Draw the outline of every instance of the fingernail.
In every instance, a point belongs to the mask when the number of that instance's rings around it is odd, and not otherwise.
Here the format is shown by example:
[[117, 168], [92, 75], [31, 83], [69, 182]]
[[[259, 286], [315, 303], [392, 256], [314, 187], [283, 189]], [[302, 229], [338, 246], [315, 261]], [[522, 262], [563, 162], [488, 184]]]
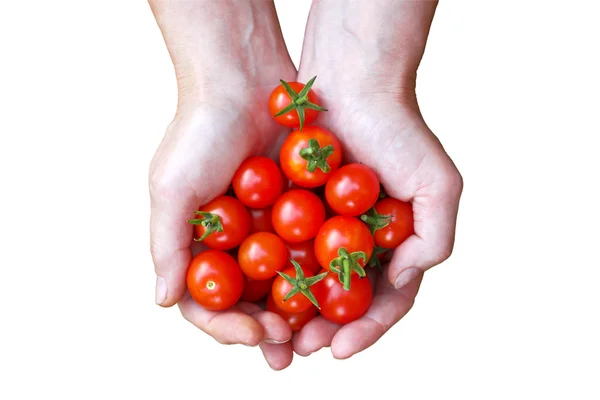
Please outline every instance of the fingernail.
[[278, 341], [273, 339], [264, 339], [264, 342], [270, 344], [282, 344], [287, 343], [290, 339], [282, 341]]
[[400, 289], [406, 285], [419, 275], [421, 271], [417, 268], [413, 267], [411, 267], [402, 271], [397, 277], [394, 285], [396, 289]]
[[167, 287], [165, 279], [160, 276], [157, 276], [155, 294], [155, 300], [156, 304], [161, 305], [164, 303], [167, 297]]

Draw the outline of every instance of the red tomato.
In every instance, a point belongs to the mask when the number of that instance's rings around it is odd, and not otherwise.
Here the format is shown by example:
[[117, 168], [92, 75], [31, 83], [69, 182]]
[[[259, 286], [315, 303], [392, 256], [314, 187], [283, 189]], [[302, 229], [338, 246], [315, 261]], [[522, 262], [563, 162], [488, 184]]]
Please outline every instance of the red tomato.
[[374, 171], [366, 165], [355, 163], [343, 166], [331, 175], [326, 185], [325, 193], [327, 201], [330, 205], [338, 214], [348, 216], [357, 216], [366, 212], [375, 204], [378, 199], [380, 191], [380, 186], [379, 181]]
[[271, 206], [266, 208], [258, 209], [248, 209], [250, 216], [250, 229], [249, 233], [264, 232], [268, 232], [275, 233], [271, 220], [271, 214], [272, 210]]
[[370, 306], [372, 301], [372, 287], [368, 277], [361, 278], [354, 273], [351, 277], [351, 290], [344, 290], [343, 286], [334, 274], [329, 274], [315, 286], [319, 287], [315, 294], [321, 307], [320, 312], [323, 317], [329, 321], [338, 324], [346, 324], [355, 320], [361, 317], [366, 313]]
[[238, 261], [243, 273], [247, 276], [257, 280], [261, 280], [268, 279], [275, 276], [279, 270], [283, 269], [286, 264], [289, 257], [288, 251], [282, 239], [273, 233], [265, 232], [257, 232], [247, 237], [240, 246], [238, 252]]
[[195, 225], [195, 232], [198, 238], [198, 241], [202, 240], [206, 246], [219, 250], [229, 250], [239, 245], [248, 234], [250, 227], [250, 215], [244, 206], [235, 198], [228, 196], [220, 196], [202, 207], [196, 212], [201, 218], [189, 220], [188, 222]]
[[[286, 243], [286, 246], [289, 252], [289, 257], [295, 261], [303, 267], [309, 270], [313, 273], [318, 272], [321, 268], [321, 267], [316, 257], [314, 249], [314, 240], [309, 240], [309, 241], [297, 243]], [[293, 267], [289, 259], [286, 266]]]
[[[315, 298], [314, 286], [312, 286], [325, 277], [325, 273], [316, 277], [307, 269], [301, 267], [296, 263], [297, 268], [285, 268], [274, 280], [271, 294], [276, 305], [280, 309], [289, 313], [298, 313], [304, 311], [312, 306], [317, 306]], [[286, 299], [286, 295], [290, 297]]]
[[280, 237], [287, 242], [292, 243], [297, 243], [309, 240], [315, 237], [320, 227], [325, 220], [325, 209], [321, 200], [314, 193], [304, 190], [292, 190], [282, 194], [273, 206], [272, 213], [272, 223], [275, 230]]
[[238, 301], [242, 294], [243, 290], [244, 280], [241, 269], [232, 256], [222, 251], [216, 250], [208, 250], [198, 254], [193, 258], [187, 271], [186, 280], [187, 286], [191, 296], [196, 302], [206, 309], [214, 311], [223, 310], [231, 307]]
[[[292, 82], [286, 83], [284, 81], [274, 89], [269, 98], [268, 103], [269, 111], [275, 120], [281, 125], [293, 128], [298, 128], [309, 124], [316, 119], [319, 111], [310, 107], [313, 106], [323, 111], [327, 111], [319, 106], [319, 100], [315, 93], [310, 89], [316, 77], [308, 82], [306, 86], [298, 82]], [[294, 103], [292, 97], [290, 91], [298, 97]], [[287, 107], [288, 111], [276, 116], [280, 112], [285, 110]]]
[[263, 280], [256, 280], [246, 276], [244, 276], [244, 280], [245, 279], [243, 292], [241, 296], [240, 301], [252, 302], [256, 302], [266, 297], [270, 293], [274, 279], [274, 277], [269, 279]]
[[266, 310], [277, 314], [285, 320], [290, 326], [292, 331], [296, 332], [300, 330], [305, 325], [317, 315], [318, 311], [316, 307], [312, 306], [308, 308], [304, 311], [297, 313], [289, 313], [278, 308], [274, 301], [272, 296], [268, 296], [266, 303]]
[[245, 205], [252, 208], [265, 208], [273, 204], [283, 190], [283, 178], [280, 169], [274, 161], [266, 157], [256, 156], [258, 157], [252, 157], [243, 162], [234, 175], [232, 184], [236, 197]]
[[[364, 275], [363, 268], [371, 256], [374, 248], [374, 242], [373, 237], [366, 225], [354, 217], [336, 216], [326, 221], [320, 229], [315, 239], [315, 251], [317, 259], [323, 268], [331, 270], [332, 261], [342, 271], [342, 275], [338, 272], [342, 280], [346, 275], [345, 285], [348, 289], [351, 282], [349, 276], [351, 271]], [[365, 258], [360, 257], [362, 251], [364, 254]], [[345, 254], [340, 254], [342, 248]], [[342, 266], [346, 264], [347, 268]]]
[[383, 248], [392, 249], [397, 247], [414, 233], [414, 225], [412, 205], [408, 203], [393, 198], [387, 197], [375, 203], [374, 210], [370, 210], [368, 214], [361, 216], [361, 219], [369, 224], [374, 233], [374, 237], [375, 245]]
[[312, 188], [325, 184], [332, 173], [338, 169], [342, 160], [342, 151], [340, 142], [331, 132], [323, 128], [315, 126], [307, 126], [302, 131], [296, 130], [289, 134], [281, 147], [280, 154], [280, 165], [285, 175], [292, 181], [299, 186]]

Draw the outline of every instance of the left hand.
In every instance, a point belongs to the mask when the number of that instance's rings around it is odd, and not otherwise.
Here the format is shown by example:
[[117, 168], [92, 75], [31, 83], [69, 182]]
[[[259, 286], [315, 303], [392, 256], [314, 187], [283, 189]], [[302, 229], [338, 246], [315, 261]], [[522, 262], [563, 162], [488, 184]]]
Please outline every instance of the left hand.
[[[335, 358], [348, 358], [372, 345], [411, 309], [425, 271], [447, 259], [453, 248], [458, 207], [463, 185], [461, 175], [439, 141], [427, 126], [420, 113], [415, 94], [416, 71], [422, 55], [435, 4], [431, 2], [372, 3], [359, 17], [353, 9], [358, 3], [347, 2], [313, 3], [298, 80], [302, 82], [317, 74], [315, 90], [329, 111], [321, 113], [316, 123], [329, 129], [337, 135], [344, 147], [345, 162], [362, 162], [374, 169], [389, 196], [413, 203], [415, 233], [396, 249], [389, 265], [384, 268], [383, 275], [375, 276], [373, 304], [362, 318], [343, 326], [332, 324], [319, 316], [310, 322], [293, 338], [293, 351], [304, 356], [330, 345]], [[346, 18], [365, 18], [355, 29], [372, 29], [349, 34], [347, 26], [340, 27], [340, 21]], [[393, 25], [401, 30], [392, 34], [388, 31], [391, 23], [382, 23], [389, 15], [397, 19]], [[337, 22], [328, 24], [318, 22], [337, 15]], [[425, 21], [423, 26], [416, 26], [415, 20]], [[397, 37], [411, 37], [403, 42]]]

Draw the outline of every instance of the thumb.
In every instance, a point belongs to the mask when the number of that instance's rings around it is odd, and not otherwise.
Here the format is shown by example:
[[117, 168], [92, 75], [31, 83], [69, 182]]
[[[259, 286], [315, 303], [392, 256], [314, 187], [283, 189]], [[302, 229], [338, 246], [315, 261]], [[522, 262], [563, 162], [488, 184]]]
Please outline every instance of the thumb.
[[193, 237], [193, 226], [185, 222], [190, 218], [191, 214], [200, 204], [196, 195], [184, 188], [178, 188], [172, 183], [151, 182], [151, 221], [150, 225], [151, 237], [151, 252], [157, 277], [156, 285], [155, 300], [158, 305], [169, 307], [177, 303], [182, 297], [186, 289], [186, 272], [192, 256], [190, 248]]
[[433, 182], [418, 189], [412, 200], [415, 233], [404, 242], [395, 250], [389, 266], [388, 277], [397, 290], [403, 287], [426, 270], [444, 261], [451, 255], [454, 243], [456, 223], [459, 201], [462, 191], [463, 185], [462, 177], [450, 161], [450, 166], [443, 169], [441, 173], [436, 174]]

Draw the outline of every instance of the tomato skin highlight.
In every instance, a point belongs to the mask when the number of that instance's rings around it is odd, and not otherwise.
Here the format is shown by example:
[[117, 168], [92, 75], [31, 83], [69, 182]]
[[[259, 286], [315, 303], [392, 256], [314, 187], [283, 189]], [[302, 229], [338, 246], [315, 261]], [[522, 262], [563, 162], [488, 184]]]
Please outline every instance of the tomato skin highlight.
[[304, 311], [297, 313], [289, 313], [280, 309], [275, 303], [272, 296], [268, 296], [266, 303], [266, 310], [277, 314], [281, 317], [290, 325], [291, 329], [295, 332], [299, 331], [311, 320], [316, 316], [318, 312], [317, 308], [312, 305]]
[[292, 190], [282, 194], [273, 206], [272, 213], [272, 223], [275, 230], [280, 237], [285, 241], [289, 243], [297, 243], [307, 241], [315, 237], [320, 227], [325, 220], [325, 209], [323, 203], [316, 194], [306, 190]]
[[248, 210], [250, 217], [250, 234], [258, 232], [268, 232], [275, 233], [271, 220], [272, 210], [271, 206], [266, 208], [259, 209], [255, 209], [249, 208]]
[[[212, 213], [219, 216], [223, 228], [223, 232], [213, 232], [206, 237], [202, 242], [210, 248], [218, 250], [229, 250], [239, 245], [248, 234], [250, 227], [250, 216], [243, 204], [233, 197], [229, 196], [219, 196], [204, 206], [200, 207], [199, 211]], [[206, 231], [205, 227], [201, 225], [194, 225], [196, 237], [202, 237]]]
[[338, 257], [338, 251], [341, 246], [351, 253], [362, 251], [366, 254], [367, 260], [359, 260], [360, 266], [364, 267], [371, 256], [374, 248], [374, 239], [366, 225], [354, 217], [336, 216], [326, 221], [321, 227], [315, 239], [315, 254], [321, 266], [326, 270], [330, 270], [330, 264], [332, 260]]
[[404, 202], [393, 198], [387, 197], [375, 203], [375, 210], [382, 215], [390, 215], [391, 219], [388, 225], [375, 231], [374, 236], [375, 245], [381, 247], [389, 249], [393, 249], [397, 247], [414, 233], [414, 224], [413, 211], [411, 203]]
[[[276, 117], [274, 115], [290, 104], [292, 100], [282, 85], [280, 83], [272, 92], [268, 101], [268, 106], [270, 114], [276, 122], [283, 126], [294, 128], [299, 128], [300, 122], [296, 109]], [[307, 108], [305, 111], [305, 119], [304, 126], [308, 125], [316, 119], [319, 111]], [[303, 83], [297, 82], [288, 82], [289, 86], [297, 93], [300, 93], [305, 86]], [[320, 105], [319, 99], [312, 89], [308, 93], [308, 101], [315, 104]]]
[[315, 292], [315, 296], [319, 302], [321, 315], [329, 321], [338, 324], [346, 324], [358, 319], [366, 313], [372, 302], [372, 286], [368, 277], [361, 278], [356, 274], [352, 274], [351, 279], [351, 290], [347, 291], [345, 290], [335, 274], [328, 274], [324, 279], [316, 284], [319, 290]]
[[[292, 182], [301, 187], [314, 188], [325, 184], [329, 178], [339, 167], [342, 161], [342, 151], [341, 144], [337, 138], [329, 131], [323, 128], [316, 126], [306, 126], [302, 131], [296, 130], [289, 134], [282, 146], [280, 152], [280, 164], [284, 173]], [[325, 159], [330, 167], [330, 171], [326, 173], [317, 167], [312, 173], [307, 168], [308, 161], [300, 155], [300, 150], [310, 147], [308, 143], [310, 139], [315, 139], [322, 148], [332, 144], [334, 152]]]
[[248, 207], [257, 209], [264, 208], [271, 206], [283, 191], [283, 176], [277, 164], [272, 160], [266, 157], [257, 156], [249, 158], [243, 162], [234, 175], [232, 182], [234, 192], [239, 201]]
[[243, 292], [240, 298], [240, 301], [251, 302], [256, 302], [261, 300], [265, 298], [270, 293], [274, 279], [274, 277], [269, 279], [263, 280], [256, 280], [244, 275], [244, 287]]
[[[275, 305], [282, 310], [289, 313], [297, 313], [302, 312], [309, 308], [314, 306], [307, 297], [300, 293], [295, 294], [290, 298], [284, 301], [284, 297], [292, 290], [292, 286], [281, 276], [277, 276], [273, 283], [271, 295], [272, 295]], [[296, 278], [296, 272], [294, 268], [287, 267], [281, 272], [293, 278]], [[307, 278], [315, 276], [307, 268], [301, 268]], [[318, 283], [310, 287], [311, 291], [316, 298], [316, 296], [318, 289]]]
[[238, 262], [243, 273], [249, 277], [258, 280], [264, 280], [274, 277], [278, 271], [284, 268], [289, 258], [289, 253], [282, 239], [273, 233], [265, 232], [257, 232], [247, 237], [241, 244], [238, 251]]
[[[315, 253], [314, 246], [314, 240], [312, 239], [304, 242], [294, 243], [285, 243], [286, 247], [289, 253], [289, 257], [297, 262], [302, 266], [314, 274], [318, 272], [321, 268]], [[287, 266], [290, 267], [294, 267], [288, 259]]]
[[357, 216], [366, 212], [373, 207], [378, 199], [380, 191], [380, 185], [377, 176], [373, 170], [364, 164], [354, 163], [342, 167], [332, 174], [327, 182], [325, 190], [325, 196], [327, 201], [334, 211], [340, 215], [349, 216]]
[[200, 253], [192, 259], [186, 274], [186, 283], [191, 296], [195, 301], [207, 310], [217, 311], [227, 309], [231, 307], [238, 301], [242, 294], [243, 290], [244, 280], [241, 269], [233, 257], [223, 251], [217, 250], [207, 250]]

